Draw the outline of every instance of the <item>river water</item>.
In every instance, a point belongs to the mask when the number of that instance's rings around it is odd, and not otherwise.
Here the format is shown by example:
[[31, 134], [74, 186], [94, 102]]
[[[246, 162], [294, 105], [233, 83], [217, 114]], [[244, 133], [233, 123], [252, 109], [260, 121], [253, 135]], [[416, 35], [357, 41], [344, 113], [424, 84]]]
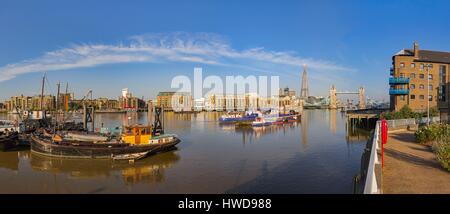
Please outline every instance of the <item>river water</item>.
[[[176, 150], [142, 159], [132, 164], [107, 160], [82, 160], [53, 158], [37, 155], [28, 150], [0, 152], [0, 193], [352, 193], [352, 177], [359, 172], [362, 153], [368, 137], [368, 132], [357, 132], [350, 135], [346, 133], [345, 116], [340, 111], [322, 110], [304, 110], [301, 122], [287, 125], [256, 128], [236, 129], [232, 126], [224, 126], [217, 123], [220, 113], [206, 112], [194, 114], [185, 114], [165, 113], [165, 133], [176, 133], [182, 140]], [[95, 119], [97, 126], [116, 127], [128, 122], [130, 118], [146, 124], [146, 113], [139, 113], [133, 117], [122, 114], [97, 114]], [[0, 119], [11, 119], [12, 115], [0, 114]]]

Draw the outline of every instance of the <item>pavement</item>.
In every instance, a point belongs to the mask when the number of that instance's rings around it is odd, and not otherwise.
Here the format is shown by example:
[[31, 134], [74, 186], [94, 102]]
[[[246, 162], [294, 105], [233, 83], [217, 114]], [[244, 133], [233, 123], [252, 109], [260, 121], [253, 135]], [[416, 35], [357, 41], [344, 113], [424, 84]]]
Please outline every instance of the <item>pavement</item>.
[[382, 181], [382, 189], [384, 194], [422, 194], [443, 193], [450, 194], [450, 173], [442, 167], [436, 159], [431, 147], [419, 144], [415, 140], [414, 131], [397, 131], [393, 133], [389, 133], [388, 141], [385, 145], [384, 156], [385, 154]]

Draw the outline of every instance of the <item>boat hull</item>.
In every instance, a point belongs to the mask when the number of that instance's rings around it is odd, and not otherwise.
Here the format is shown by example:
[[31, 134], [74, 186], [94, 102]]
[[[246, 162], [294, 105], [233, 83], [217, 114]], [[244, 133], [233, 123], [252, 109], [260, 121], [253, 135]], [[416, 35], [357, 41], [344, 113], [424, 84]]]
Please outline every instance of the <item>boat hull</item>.
[[177, 137], [173, 140], [168, 142], [155, 144], [141, 145], [132, 145], [124, 143], [104, 143], [98, 144], [90, 143], [68, 144], [60, 145], [52, 143], [51, 139], [41, 138], [35, 135], [32, 135], [31, 139], [31, 151], [38, 154], [55, 157], [68, 158], [97, 159], [112, 159], [116, 156], [123, 155], [141, 153], [147, 152], [149, 155], [169, 150], [181, 141]]
[[301, 115], [297, 114], [293, 115], [294, 114], [283, 114], [285, 115], [275, 116], [271, 116], [259, 118], [256, 118], [258, 119], [250, 124], [254, 127], [258, 127], [274, 125], [282, 125], [286, 123], [293, 123], [299, 121], [300, 121]]
[[7, 136], [6, 135], [0, 136], [0, 149], [1, 151], [5, 151], [10, 150], [16, 148], [19, 144], [19, 138], [18, 133], [14, 133]]
[[234, 123], [241, 122], [254, 121], [256, 118], [256, 116], [246, 116], [248, 117], [234, 118], [219, 118], [219, 122], [222, 123]]

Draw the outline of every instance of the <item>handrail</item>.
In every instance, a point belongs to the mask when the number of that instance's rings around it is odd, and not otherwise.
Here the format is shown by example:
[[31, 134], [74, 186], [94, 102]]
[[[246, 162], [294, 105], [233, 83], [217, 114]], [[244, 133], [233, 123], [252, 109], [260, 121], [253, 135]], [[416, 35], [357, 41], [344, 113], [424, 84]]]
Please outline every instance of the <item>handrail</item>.
[[[375, 130], [373, 135], [371, 148], [370, 153], [370, 158], [365, 177], [366, 177], [364, 185], [364, 189], [363, 194], [381, 194], [381, 185], [377, 179], [376, 172], [377, 164], [380, 164], [380, 161], [378, 157], [378, 152], [381, 148], [380, 135], [381, 137], [381, 119], [376, 122]], [[388, 128], [395, 128], [398, 126], [402, 126], [413, 125], [423, 123], [427, 121], [427, 118], [422, 118], [418, 119], [414, 118], [408, 118], [410, 119], [387, 120]], [[440, 117], [430, 117], [430, 122], [434, 123], [440, 121]]]
[[[428, 118], [424, 117], [422, 118], [417, 119], [415, 118], [399, 119], [393, 120], [387, 120], [388, 126], [390, 128], [395, 128], [399, 126], [405, 126], [410, 125], [423, 124], [427, 123]], [[430, 117], [430, 123], [435, 123], [440, 122], [440, 117], [436, 116], [438, 117]]]
[[378, 156], [379, 144], [379, 139], [381, 130], [380, 125], [381, 127], [381, 121], [377, 121], [375, 129], [373, 136], [369, 163], [364, 187], [364, 194], [380, 194], [381, 192], [381, 188], [376, 178], [376, 174], [375, 170], [376, 168], [376, 164], [379, 164]]

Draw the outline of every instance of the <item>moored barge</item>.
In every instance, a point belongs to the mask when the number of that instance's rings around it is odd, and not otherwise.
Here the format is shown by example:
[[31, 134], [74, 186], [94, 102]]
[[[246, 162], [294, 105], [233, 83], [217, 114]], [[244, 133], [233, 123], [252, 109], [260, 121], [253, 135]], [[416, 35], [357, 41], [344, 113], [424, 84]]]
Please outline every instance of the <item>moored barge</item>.
[[31, 151], [42, 155], [66, 158], [84, 158], [107, 159], [113, 159], [127, 157], [140, 157], [142, 156], [137, 154], [153, 154], [169, 150], [175, 147], [180, 141], [176, 135], [164, 134], [157, 136], [153, 136], [151, 133], [151, 126], [134, 125], [132, 126], [124, 127], [124, 132], [120, 139], [111, 139], [108, 141], [86, 141], [74, 140], [56, 134], [51, 136], [35, 133], [31, 136]]

